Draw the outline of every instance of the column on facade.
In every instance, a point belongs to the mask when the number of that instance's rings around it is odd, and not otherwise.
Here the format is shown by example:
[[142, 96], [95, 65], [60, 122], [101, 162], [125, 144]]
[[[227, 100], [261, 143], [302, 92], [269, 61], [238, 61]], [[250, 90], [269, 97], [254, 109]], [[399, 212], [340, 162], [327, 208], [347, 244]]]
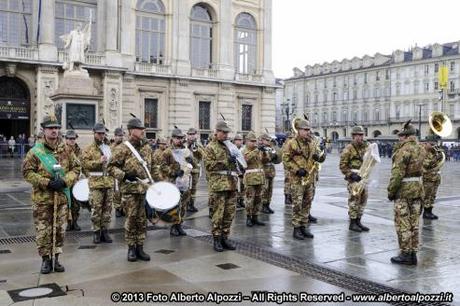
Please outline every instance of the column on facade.
[[136, 50], [135, 39], [135, 25], [136, 19], [135, 2], [137, 1], [121, 1], [121, 17], [120, 21], [119, 30], [121, 32], [120, 39], [120, 50], [123, 62], [123, 66], [128, 68], [130, 70], [134, 70], [135, 54]]
[[173, 0], [173, 11], [174, 19], [173, 17], [172, 35], [173, 39], [172, 48], [172, 52], [173, 63], [175, 63], [174, 72], [179, 75], [190, 75], [190, 71], [191, 67], [190, 62], [190, 14], [191, 13], [189, 5], [184, 5], [183, 0]]
[[[219, 40], [220, 44], [218, 49], [220, 54], [219, 59], [219, 69], [220, 77], [226, 79], [233, 79], [234, 75], [234, 71], [233, 67], [234, 63], [233, 56], [233, 34], [234, 30], [232, 26], [233, 22], [231, 19], [233, 14], [228, 13], [232, 11], [232, 0], [222, 0], [220, 4], [221, 17], [220, 24], [220, 35]], [[230, 36], [229, 33], [233, 33]]]
[[39, 26], [40, 26], [39, 43], [39, 55], [41, 60], [50, 61], [57, 61], [57, 48], [55, 44], [55, 0], [41, 0], [41, 8]]
[[275, 122], [272, 120], [275, 116], [275, 88], [269, 87], [264, 87], [262, 94], [262, 99], [260, 109], [260, 130], [265, 131], [267, 128], [270, 134], [275, 132]]
[[259, 52], [262, 52], [263, 56], [263, 72], [264, 78], [266, 83], [274, 83], [274, 77], [272, 69], [272, 0], [264, 0], [263, 30], [263, 49]]
[[118, 1], [113, 0], [105, 2], [105, 21], [106, 25], [104, 33], [105, 38], [105, 42], [106, 62], [108, 66], [113, 66], [118, 67], [122, 66], [122, 62], [121, 55], [118, 51], [118, 18], [119, 14], [118, 9]]

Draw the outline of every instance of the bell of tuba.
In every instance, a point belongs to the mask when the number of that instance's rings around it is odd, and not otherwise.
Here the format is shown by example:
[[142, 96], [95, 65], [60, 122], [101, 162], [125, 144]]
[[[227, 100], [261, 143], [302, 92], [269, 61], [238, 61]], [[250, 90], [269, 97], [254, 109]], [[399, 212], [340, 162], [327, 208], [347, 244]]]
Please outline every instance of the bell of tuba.
[[294, 133], [297, 134], [298, 134], [298, 131], [296, 127], [297, 126], [297, 122], [302, 119], [300, 117], [296, 117], [292, 120], [291, 125], [291, 127]]
[[438, 111], [435, 111], [430, 114], [429, 119], [429, 124], [432, 131], [437, 135], [441, 137], [447, 137], [451, 135], [453, 129], [451, 121], [447, 115], [443, 113]]

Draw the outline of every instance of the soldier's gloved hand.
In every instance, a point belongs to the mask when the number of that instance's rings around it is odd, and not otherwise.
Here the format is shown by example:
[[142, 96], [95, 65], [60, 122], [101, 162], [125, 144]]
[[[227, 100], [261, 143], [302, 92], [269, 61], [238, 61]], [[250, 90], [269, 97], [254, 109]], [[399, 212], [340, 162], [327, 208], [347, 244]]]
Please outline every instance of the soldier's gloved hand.
[[48, 187], [56, 191], [60, 191], [65, 188], [66, 185], [64, 181], [60, 178], [54, 179], [49, 181], [51, 182], [48, 183]]
[[323, 151], [325, 150], [325, 146], [321, 141], [321, 144], [319, 146], [320, 150]]
[[320, 156], [319, 155], [315, 153], [315, 154], [312, 155], [312, 157], [314, 161], [319, 162], [320, 158]]
[[193, 164], [193, 159], [190, 155], [189, 157], [185, 158], [186, 162], [191, 164], [192, 162]]
[[391, 194], [388, 194], [388, 200], [390, 201], [394, 201], [396, 199], [395, 195]]
[[181, 170], [177, 170], [175, 173], [175, 176], [178, 177], [182, 177], [184, 175], [184, 171], [180, 169]]
[[129, 181], [133, 182], [138, 180], [137, 179], [136, 175], [135, 175], [131, 173], [125, 173], [123, 180], [126, 181], [126, 180]]
[[238, 161], [237, 160], [235, 156], [230, 155], [230, 157], [228, 159], [229, 163], [234, 164]]
[[350, 175], [350, 179], [354, 182], [358, 182], [362, 180], [360, 179], [362, 179], [360, 175], [354, 172]]
[[296, 175], [301, 177], [305, 177], [307, 175], [307, 171], [305, 169], [301, 168], [300, 169], [296, 171]]
[[258, 150], [264, 152], [265, 150], [265, 146], [261, 145], [259, 145], [258, 148]]
[[273, 154], [271, 158], [272, 163], [273, 162], [276, 162], [277, 160], [277, 155], [275, 154]]

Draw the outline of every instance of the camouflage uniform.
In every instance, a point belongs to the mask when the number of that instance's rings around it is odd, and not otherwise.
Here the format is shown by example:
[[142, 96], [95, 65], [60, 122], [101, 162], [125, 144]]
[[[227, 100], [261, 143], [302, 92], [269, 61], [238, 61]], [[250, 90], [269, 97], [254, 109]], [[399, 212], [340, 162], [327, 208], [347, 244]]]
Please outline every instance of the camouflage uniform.
[[[265, 157], [263, 162], [263, 166], [265, 177], [265, 182], [262, 194], [262, 198], [263, 212], [270, 214], [275, 213], [270, 207], [272, 197], [273, 193], [273, 185], [274, 179], [276, 175], [276, 172], [274, 164], [280, 162], [281, 156], [281, 152], [277, 150], [271, 145], [266, 149], [272, 150], [276, 153], [270, 152], [264, 152]], [[260, 138], [270, 141], [272, 140], [269, 134], [263, 133]]]
[[[237, 198], [237, 207], [245, 208], [244, 200], [245, 192], [243, 181], [243, 174], [241, 174], [238, 179]], [[243, 137], [240, 134], [236, 134], [233, 139], [233, 143], [236, 145], [239, 150], [243, 150], [243, 147], [242, 142], [240, 146], [238, 146], [235, 141], [235, 140], [239, 140], [243, 141]]]
[[[81, 156], [81, 161], [85, 175], [88, 177], [88, 183], [90, 191], [89, 198], [91, 208], [91, 213], [92, 229], [95, 235], [104, 235], [111, 220], [113, 194], [112, 189], [114, 185], [114, 178], [106, 174], [106, 167], [101, 160], [103, 154], [100, 148], [101, 142], [94, 140], [91, 144], [84, 149]], [[104, 141], [105, 145], [109, 145], [108, 141]]]
[[[291, 188], [290, 190], [291, 185], [290, 180], [290, 174], [287, 168], [285, 163], [283, 163], [284, 175], [284, 188], [285, 204], [287, 205], [291, 205], [292, 203]], [[286, 140], [281, 149], [282, 155], [285, 151], [287, 146], [287, 144], [292, 138], [291, 134], [289, 134], [289, 138]]]
[[[314, 157], [318, 162], [322, 162], [326, 159], [324, 155], [320, 156], [315, 156], [315, 146], [311, 139], [304, 139], [298, 136], [293, 139], [289, 140], [283, 152], [283, 162], [289, 173], [293, 206], [292, 220], [292, 224], [294, 228], [294, 237], [299, 240], [302, 235], [305, 237], [313, 237], [305, 228], [308, 223], [308, 219], [314, 194], [315, 183], [315, 179], [311, 173], [315, 162]], [[298, 128], [309, 129], [309, 123], [305, 120], [300, 120]], [[307, 172], [304, 177], [300, 176], [302, 171]], [[302, 234], [298, 235], [301, 230]]]
[[[192, 163], [191, 163], [193, 167], [192, 172], [192, 182], [190, 192], [190, 200], [188, 204], [188, 210], [192, 212], [196, 212], [195, 203], [196, 197], [197, 185], [199, 181], [201, 170], [201, 162], [203, 158], [204, 151], [204, 147], [196, 140], [194, 145], [195, 151], [192, 150], [192, 143], [187, 143], [187, 147], [192, 153]], [[189, 134], [192, 132], [196, 133], [196, 129], [191, 129], [186, 133]]]
[[[120, 190], [120, 183], [118, 180], [114, 180], [113, 199], [113, 208], [120, 211], [123, 211], [122, 200], [122, 194]], [[123, 143], [118, 144], [114, 142], [110, 145], [112, 152], [119, 146]]]
[[[228, 244], [227, 239], [230, 234], [231, 225], [235, 215], [236, 207], [237, 180], [236, 165], [232, 160], [229, 150], [225, 144], [215, 138], [205, 147], [205, 167], [209, 177], [209, 189], [212, 194], [212, 201], [211, 206], [213, 207], [212, 224], [212, 234], [214, 238], [214, 249], [221, 252], [223, 246]], [[227, 132], [231, 132], [226, 122], [220, 121], [216, 125], [216, 130]]]
[[416, 264], [416, 252], [418, 248], [419, 238], [419, 223], [420, 211], [424, 194], [424, 190], [422, 182], [423, 163], [425, 156], [425, 149], [415, 140], [415, 128], [411, 125], [406, 125], [404, 130], [398, 134], [401, 136], [409, 136], [402, 141], [397, 151], [394, 152], [392, 159], [392, 167], [390, 181], [388, 187], [388, 197], [390, 201], [395, 200], [395, 224], [401, 255], [397, 257], [392, 258], [392, 263]]
[[[73, 185], [70, 189], [71, 194], [72, 202], [70, 209], [68, 212], [67, 220], [69, 221], [68, 227], [71, 223], [72, 225], [70, 229], [74, 229], [79, 230], [79, 228], [77, 222], [79, 218], [80, 214], [80, 202], [76, 200], [73, 196]], [[80, 162], [81, 150], [77, 143], [73, 146], [72, 146], [65, 144], [65, 148], [69, 155], [72, 153], [74, 153], [76, 157], [79, 164], [80, 164]]]
[[169, 180], [165, 177], [163, 177], [163, 173], [162, 173], [160, 165], [162, 158], [163, 153], [165, 152], [166, 148], [162, 149], [160, 148], [158, 148], [153, 152], [152, 161], [155, 166], [155, 172], [154, 170], [155, 176], [152, 178], [156, 181], [164, 181]]
[[424, 211], [423, 217], [427, 219], [437, 219], [436, 215], [432, 214], [432, 211], [436, 197], [437, 190], [441, 182], [441, 178], [439, 166], [443, 159], [443, 150], [429, 144], [428, 144], [425, 146], [426, 150], [426, 158], [423, 165], [424, 169], [423, 176], [423, 183], [425, 192], [425, 196], [423, 201], [423, 205]]
[[[47, 273], [51, 272], [52, 266], [51, 260], [53, 244], [53, 223], [54, 205], [57, 205], [56, 224], [56, 254], [62, 253], [65, 231], [64, 225], [66, 221], [67, 207], [69, 203], [64, 192], [60, 191], [54, 191], [50, 188], [50, 184], [53, 179], [53, 175], [48, 172], [38, 157], [35, 155], [34, 150], [30, 150], [24, 159], [22, 167], [23, 178], [32, 185], [32, 201], [33, 215], [36, 232], [36, 242], [39, 255], [43, 257], [42, 273]], [[48, 143], [44, 139], [39, 143], [42, 143], [46, 152], [52, 154], [61, 166], [65, 175], [62, 179], [67, 187], [71, 187], [77, 181], [81, 168], [79, 163], [74, 153], [66, 150], [63, 143], [58, 143], [54, 146]], [[45, 117], [41, 127], [60, 127], [60, 125], [54, 117]], [[56, 272], [63, 272], [64, 268], [59, 264], [57, 255], [55, 259], [54, 268]], [[47, 266], [47, 271], [43, 271], [45, 263]]]

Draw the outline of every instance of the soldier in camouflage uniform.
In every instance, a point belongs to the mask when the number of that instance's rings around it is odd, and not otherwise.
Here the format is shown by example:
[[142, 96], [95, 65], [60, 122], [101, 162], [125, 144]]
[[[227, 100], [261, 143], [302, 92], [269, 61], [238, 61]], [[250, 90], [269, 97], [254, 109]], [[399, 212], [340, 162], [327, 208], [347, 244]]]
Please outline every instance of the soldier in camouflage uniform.
[[279, 163], [280, 156], [272, 144], [272, 139], [270, 135], [264, 132], [260, 137], [261, 143], [261, 148], [265, 153], [268, 157], [264, 161], [263, 167], [265, 175], [265, 181], [264, 188], [262, 194], [262, 212], [268, 214], [273, 214], [274, 212], [270, 207], [273, 191], [273, 183], [276, 173], [274, 163]]
[[[244, 199], [244, 192], [243, 175], [240, 175], [238, 181], [237, 203], [237, 207], [240, 208], [245, 208]], [[240, 134], [236, 134], [233, 139], [233, 142], [238, 149], [241, 150], [243, 149], [243, 138]]]
[[234, 218], [236, 209], [237, 185], [238, 178], [236, 157], [231, 155], [229, 150], [223, 141], [227, 140], [228, 134], [231, 130], [226, 121], [218, 121], [216, 125], [213, 140], [209, 143], [205, 149], [205, 167], [209, 177], [209, 189], [212, 194], [212, 205], [213, 209], [212, 220], [212, 233], [214, 240], [213, 249], [218, 252], [222, 252], [225, 249], [234, 250], [235, 248], [228, 239], [232, 222]]
[[[185, 175], [191, 176], [185, 173], [181, 166], [183, 166], [174, 157], [172, 150], [185, 149], [184, 142], [185, 135], [179, 128], [174, 128], [172, 132], [172, 139], [171, 146], [165, 150], [161, 156], [160, 167], [161, 175], [167, 180], [175, 185], [177, 178], [181, 178]], [[186, 233], [181, 226], [190, 197], [190, 184], [181, 190], [180, 189], [181, 195], [178, 211], [178, 217], [171, 226], [170, 233], [171, 236], [186, 236]], [[187, 163], [193, 164], [192, 156], [189, 156], [185, 159]]]
[[437, 142], [440, 136], [435, 135], [431, 135], [427, 138], [428, 142], [425, 143], [426, 157], [424, 163], [423, 183], [425, 192], [425, 197], [423, 203], [423, 219], [435, 220], [439, 217], [432, 213], [432, 211], [436, 197], [437, 190], [441, 182], [441, 178], [440, 169], [442, 166], [445, 159], [442, 149], [437, 146]]
[[[23, 162], [22, 169], [24, 179], [32, 185], [33, 216], [36, 230], [36, 240], [38, 252], [42, 259], [41, 273], [44, 274], [50, 273], [53, 269], [53, 263], [51, 258], [54, 256], [54, 272], [64, 272], [64, 268], [59, 262], [59, 255], [62, 251], [65, 232], [64, 225], [66, 221], [67, 207], [70, 203], [71, 199], [69, 187], [72, 187], [77, 180], [81, 169], [80, 165], [74, 153], [66, 150], [64, 144], [59, 142], [58, 132], [61, 127], [55, 116], [45, 116], [41, 125], [44, 130], [44, 139], [37, 143], [27, 154]], [[55, 254], [53, 254], [53, 216], [55, 209], [56, 204], [56, 227]], [[57, 175], [53, 170], [54, 161], [60, 164], [63, 170]]]
[[348, 204], [349, 209], [348, 214], [350, 219], [349, 230], [357, 232], [369, 231], [368, 227], [362, 225], [361, 220], [368, 197], [368, 190], [366, 185], [360, 194], [354, 195], [352, 193], [352, 185], [362, 180], [359, 173], [363, 160], [364, 155], [368, 147], [368, 143], [364, 141], [364, 128], [361, 126], [354, 126], [351, 133], [352, 137], [352, 142], [345, 147], [341, 154], [339, 167], [341, 172], [345, 175], [345, 179], [347, 182], [347, 188], [349, 193]]
[[392, 157], [392, 167], [390, 181], [388, 187], [388, 199], [395, 202], [395, 224], [399, 245], [401, 251], [400, 255], [391, 258], [391, 262], [396, 264], [417, 265], [417, 260], [416, 253], [418, 248], [419, 238], [419, 223], [420, 211], [424, 195], [424, 191], [422, 178], [423, 170], [423, 164], [425, 156], [425, 150], [417, 141], [415, 137], [416, 131], [414, 126], [409, 122], [404, 125], [403, 130], [398, 134], [400, 137], [400, 145], [394, 153]]
[[[122, 200], [122, 194], [121, 194], [118, 180], [114, 180], [113, 201], [113, 206], [115, 209], [115, 216], [118, 218], [125, 216], [125, 212], [124, 212], [121, 200]], [[123, 142], [124, 138], [124, 132], [122, 128], [116, 128], [114, 131], [114, 140], [110, 147], [112, 151]]]
[[197, 186], [200, 177], [201, 169], [201, 162], [203, 158], [204, 151], [204, 147], [197, 140], [197, 133], [198, 131], [194, 128], [190, 128], [187, 132], [187, 141], [186, 145], [188, 149], [192, 152], [192, 163], [191, 163], [193, 167], [192, 172], [192, 184], [190, 192], [190, 200], [187, 207], [187, 212], [197, 212], [198, 210], [195, 205]]
[[[285, 164], [283, 162], [284, 176], [284, 189], [285, 205], [291, 205], [292, 203], [292, 199], [290, 185], [290, 178], [288, 169], [287, 169]], [[287, 146], [287, 144], [293, 137], [292, 133], [291, 132], [287, 132], [287, 138], [281, 149], [281, 151], [283, 154]]]
[[257, 146], [257, 138], [254, 132], [250, 131], [246, 137], [246, 145], [242, 152], [247, 163], [247, 167], [244, 174], [245, 198], [247, 219], [246, 224], [249, 228], [255, 225], [260, 225], [264, 227], [265, 223], [258, 220], [258, 217], [262, 202], [262, 194], [265, 182], [265, 176], [263, 168], [263, 163], [267, 161], [268, 157], [268, 154], [261, 152]]
[[[122, 194], [122, 201], [126, 216], [124, 227], [125, 231], [125, 240], [128, 245], [128, 251], [127, 260], [131, 262], [139, 260], [150, 261], [150, 256], [144, 252], [143, 247], [146, 235], [147, 224], [145, 205], [145, 198], [146, 192], [149, 186], [149, 176], [147, 172], [128, 145], [124, 142], [114, 149], [108, 168], [108, 172], [116, 179], [120, 182], [120, 190]], [[139, 118], [133, 118], [128, 121], [127, 127], [128, 129], [128, 142], [132, 147], [146, 163], [147, 171], [152, 172], [154, 167], [152, 160], [153, 153], [150, 145], [144, 137], [145, 128]]]
[[[80, 231], [81, 229], [77, 223], [80, 213], [80, 202], [73, 197], [72, 190], [74, 188], [70, 188], [71, 195], [72, 199], [72, 205], [68, 211], [67, 222], [67, 226], [66, 231], [73, 231], [71, 230]], [[81, 150], [76, 141], [78, 137], [74, 130], [68, 130], [65, 135], [65, 146], [66, 150], [69, 154], [73, 152], [77, 158], [78, 162], [81, 154]]]
[[153, 163], [155, 168], [154, 174], [155, 174], [153, 178], [155, 181], [163, 181], [167, 180], [167, 178], [163, 176], [160, 168], [160, 164], [162, 159], [162, 155], [163, 153], [167, 148], [168, 147], [166, 138], [162, 137], [159, 137], [157, 141], [158, 148], [154, 151], [152, 158]]
[[81, 163], [85, 174], [88, 178], [88, 183], [90, 191], [89, 200], [91, 207], [91, 216], [93, 235], [93, 243], [98, 244], [102, 242], [111, 243], [112, 241], [107, 228], [111, 221], [113, 193], [112, 190], [114, 183], [114, 178], [107, 174], [108, 157], [103, 154], [101, 147], [103, 145], [110, 146], [106, 136], [106, 129], [103, 123], [96, 123], [93, 129], [94, 135], [94, 141], [83, 150], [81, 157]]
[[309, 121], [299, 118], [296, 122], [296, 129], [299, 131], [296, 137], [288, 141], [283, 152], [283, 162], [289, 172], [291, 182], [291, 191], [293, 204], [292, 223], [294, 228], [293, 235], [294, 239], [303, 240], [306, 238], [313, 238], [313, 236], [306, 228], [313, 198], [315, 185], [314, 178], [311, 172], [315, 162], [324, 162], [325, 155], [320, 156], [315, 153], [316, 149], [314, 144], [310, 135], [310, 130]]

